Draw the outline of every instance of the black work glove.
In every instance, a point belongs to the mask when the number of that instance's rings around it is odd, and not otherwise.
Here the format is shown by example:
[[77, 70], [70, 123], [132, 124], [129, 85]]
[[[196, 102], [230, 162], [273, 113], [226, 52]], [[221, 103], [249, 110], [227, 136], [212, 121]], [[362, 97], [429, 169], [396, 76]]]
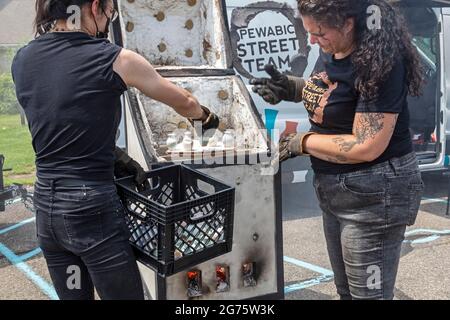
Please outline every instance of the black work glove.
[[312, 132], [308, 132], [306, 133], [301, 133], [288, 135], [287, 137], [281, 139], [279, 145], [279, 161], [280, 163], [289, 159], [294, 158], [298, 156], [303, 156], [308, 154], [303, 151], [303, 145], [305, 138], [309, 136], [315, 134]]
[[250, 84], [253, 85], [252, 90], [263, 98], [267, 102], [274, 105], [280, 103], [282, 100], [294, 102], [301, 102], [303, 89], [305, 87], [305, 83], [304, 79], [298, 77], [290, 76], [280, 73], [275, 66], [269, 64], [265, 66], [265, 71], [269, 74], [271, 78], [254, 78], [250, 80]]
[[[191, 124], [196, 130], [197, 136], [202, 136], [203, 138], [203, 143], [207, 143], [209, 139], [210, 138], [214, 135], [220, 124], [220, 120], [218, 116], [210, 111], [207, 107], [203, 106], [201, 106], [206, 116], [206, 120], [197, 119], [188, 119]], [[196, 122], [201, 122], [201, 132], [198, 125], [195, 125]]]
[[134, 177], [134, 181], [139, 192], [149, 188], [149, 184], [144, 170], [139, 163], [134, 160], [124, 151], [120, 148], [116, 146], [115, 153], [116, 158], [114, 172], [116, 179], [121, 178], [132, 176]]

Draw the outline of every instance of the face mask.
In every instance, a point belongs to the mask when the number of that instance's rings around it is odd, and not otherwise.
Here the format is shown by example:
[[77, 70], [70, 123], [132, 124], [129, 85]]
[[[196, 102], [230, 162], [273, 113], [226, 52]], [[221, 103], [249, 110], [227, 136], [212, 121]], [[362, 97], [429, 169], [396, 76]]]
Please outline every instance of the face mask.
[[96, 38], [104, 39], [108, 38], [109, 34], [109, 32], [110, 18], [107, 18], [107, 23], [104, 32], [98, 31], [97, 23], [96, 26], [97, 30], [96, 34]]
[[107, 18], [107, 21], [106, 26], [104, 31], [102, 32], [98, 30], [98, 26], [96, 22], [94, 15], [94, 22], [96, 26], [96, 33], [95, 37], [97, 38], [104, 39], [108, 38], [109, 32], [109, 27], [111, 20], [112, 19], [107, 16], [103, 10], [103, 15], [104, 13]]

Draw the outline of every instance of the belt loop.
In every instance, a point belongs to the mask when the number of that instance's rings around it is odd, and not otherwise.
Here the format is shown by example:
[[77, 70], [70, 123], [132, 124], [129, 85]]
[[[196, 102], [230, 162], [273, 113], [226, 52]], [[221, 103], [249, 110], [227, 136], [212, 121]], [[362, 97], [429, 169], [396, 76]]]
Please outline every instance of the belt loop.
[[391, 160], [388, 160], [390, 166], [395, 175], [396, 176], [397, 176], [397, 172], [393, 159], [389, 159]]
[[54, 232], [53, 225], [54, 205], [55, 191], [56, 193], [55, 183], [56, 181], [52, 179], [52, 180], [48, 181], [50, 182], [50, 188], [51, 190], [50, 195], [50, 199], [49, 218], [49, 224], [48, 226], [51, 234], [54, 240], [56, 241], [56, 236]]
[[50, 195], [51, 207], [53, 208], [54, 199], [55, 191], [55, 180], [51, 180], [49, 181], [50, 183]]
[[50, 180], [50, 185], [52, 197], [53, 197], [53, 195], [55, 191], [55, 182], [54, 180]]

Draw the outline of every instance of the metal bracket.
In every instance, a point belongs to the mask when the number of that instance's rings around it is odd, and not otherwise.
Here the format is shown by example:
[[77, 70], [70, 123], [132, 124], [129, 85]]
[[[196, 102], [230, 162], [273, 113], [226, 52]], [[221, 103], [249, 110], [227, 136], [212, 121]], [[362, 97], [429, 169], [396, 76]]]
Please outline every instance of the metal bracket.
[[4, 212], [6, 210], [6, 206], [15, 202], [16, 199], [17, 201], [19, 197], [24, 204], [26, 208], [33, 212], [34, 210], [33, 198], [33, 194], [29, 193], [21, 184], [16, 184], [6, 189], [4, 188], [3, 171], [11, 171], [11, 169], [3, 169], [4, 162], [5, 158], [4, 156], [0, 154], [0, 212]]

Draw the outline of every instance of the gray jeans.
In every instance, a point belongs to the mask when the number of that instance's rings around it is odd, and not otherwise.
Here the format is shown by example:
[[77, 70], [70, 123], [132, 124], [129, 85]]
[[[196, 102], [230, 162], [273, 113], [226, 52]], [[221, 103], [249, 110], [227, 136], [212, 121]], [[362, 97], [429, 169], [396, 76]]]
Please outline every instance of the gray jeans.
[[323, 213], [323, 222], [328, 251], [333, 271], [335, 275], [335, 282], [340, 299], [393, 299], [395, 282], [400, 258], [401, 247], [404, 237], [406, 226], [414, 224], [417, 216], [424, 187], [415, 154], [411, 153], [405, 156], [388, 161], [360, 171], [336, 175], [315, 174], [314, 185]]

